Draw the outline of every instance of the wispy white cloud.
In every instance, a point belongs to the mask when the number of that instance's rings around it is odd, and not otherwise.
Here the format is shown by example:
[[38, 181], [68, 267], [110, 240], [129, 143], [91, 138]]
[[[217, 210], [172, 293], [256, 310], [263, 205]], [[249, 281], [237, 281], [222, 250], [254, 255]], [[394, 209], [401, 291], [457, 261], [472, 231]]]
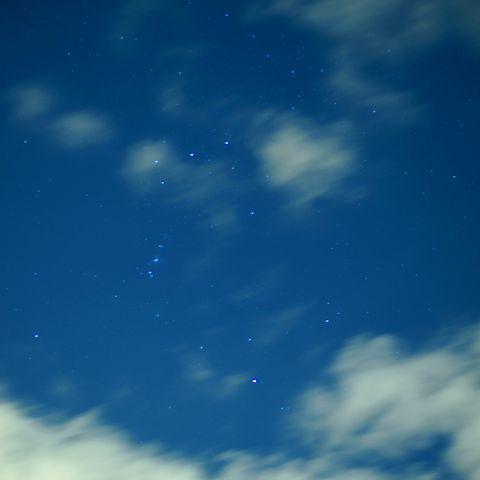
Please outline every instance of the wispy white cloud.
[[472, 26], [472, 16], [477, 23], [480, 10], [478, 3], [470, 0], [420, 0], [416, 1], [394, 0], [358, 0], [354, 2], [347, 0], [268, 0], [258, 2], [251, 15], [280, 15], [285, 16], [300, 25], [322, 34], [334, 37], [346, 48], [353, 49], [366, 55], [385, 56], [392, 52], [405, 53], [414, 49], [428, 47], [445, 35], [451, 33], [472, 35], [473, 40], [477, 41], [480, 35]]
[[78, 480], [86, 478], [94, 480], [145, 478], [158, 479], [199, 480], [204, 478], [201, 467], [196, 464], [180, 457], [148, 448], [136, 446], [121, 432], [102, 424], [92, 413], [67, 421], [54, 421], [48, 417], [39, 417], [31, 410], [9, 401], [1, 401], [0, 406], [0, 478], [7, 480], [26, 478], [33, 480]]
[[[138, 445], [122, 431], [103, 422], [97, 414], [90, 413], [69, 420], [40, 413], [2, 395], [0, 402], [0, 478], [7, 480], [26, 478], [33, 480], [74, 480], [86, 478], [96, 480], [140, 478], [182, 480], [316, 480], [320, 478], [327, 480], [432, 480], [436, 478], [462, 478], [466, 480], [478, 480], [480, 476], [478, 449], [480, 442], [480, 327], [476, 325], [433, 346], [407, 353], [397, 339], [389, 336], [356, 338], [343, 349], [331, 367], [332, 382], [324, 381], [308, 388], [298, 397], [291, 422], [292, 430], [313, 452], [298, 459], [288, 448], [272, 455], [257, 455], [251, 452], [226, 451], [193, 458], [183, 454], [170, 452], [159, 446]], [[210, 381], [216, 376], [207, 365], [196, 381]], [[422, 458], [421, 452], [435, 447], [435, 454], [428, 454]], [[217, 473], [211, 473], [213, 464]]]
[[291, 115], [276, 116], [268, 115], [268, 128], [261, 134], [255, 134], [255, 152], [260, 161], [261, 180], [267, 187], [284, 193], [287, 198], [287, 206], [291, 211], [298, 212], [310, 206], [318, 199], [333, 198], [347, 198], [353, 196], [353, 192], [348, 186], [347, 182], [357, 170], [357, 159], [354, 151], [348, 143], [347, 126], [343, 124], [324, 126], [314, 124], [297, 116]]
[[[38, 415], [34, 410], [5, 399], [0, 404], [0, 478], [7, 480], [26, 478], [33, 480], [78, 480], [87, 478], [97, 480], [144, 478], [154, 480], [292, 480], [317, 480], [322, 462], [317, 460], [310, 461], [289, 459], [283, 455], [274, 455], [261, 457], [243, 452], [227, 452], [196, 458], [190, 458], [184, 455], [167, 451], [159, 446], [135, 444], [124, 432], [103, 423], [97, 415], [91, 413], [69, 420], [60, 420], [56, 417]], [[365, 480], [383, 480], [390, 477], [358, 472], [354, 478]], [[207, 472], [214, 465], [218, 473]], [[343, 477], [329, 476], [325, 480]]]
[[[322, 38], [328, 38], [329, 60], [323, 58], [321, 66], [327, 69], [326, 80], [336, 99], [347, 96], [350, 108], [367, 108], [376, 112], [374, 117], [396, 121], [413, 120], [421, 110], [413, 92], [406, 91], [395, 83], [404, 62], [413, 55], [417, 58], [449, 35], [467, 39], [468, 43], [476, 47], [480, 46], [480, 4], [472, 0], [420, 0], [414, 1], [394, 0], [274, 0], [265, 0], [256, 3], [249, 16], [253, 19], [268, 16], [283, 16], [294, 24], [318, 34]], [[378, 74], [372, 75], [372, 69]]]
[[[480, 443], [480, 329], [477, 325], [448, 341], [414, 353], [407, 353], [395, 337], [356, 338], [341, 353], [330, 370], [333, 380], [333, 386], [314, 386], [305, 392], [298, 403], [295, 429], [298, 435], [316, 450], [324, 453], [330, 452], [341, 462], [362, 458], [375, 458], [378, 463], [401, 459], [407, 465], [411, 455], [434, 448], [440, 460], [436, 467], [450, 472], [454, 477], [475, 480], [480, 478], [480, 459], [477, 448]], [[439, 446], [439, 440], [445, 441], [445, 446]]]
[[159, 197], [171, 204], [179, 204], [184, 207], [196, 210], [200, 219], [203, 218], [208, 227], [218, 229], [222, 231], [234, 231], [237, 227], [238, 222], [237, 213], [231, 202], [234, 191], [231, 179], [223, 165], [217, 163], [199, 164], [195, 158], [182, 160], [171, 144], [165, 141], [144, 141], [132, 146], [128, 153], [121, 173], [135, 191], [143, 194], [158, 191]]
[[51, 134], [57, 143], [67, 148], [74, 149], [86, 147], [102, 143], [109, 140], [112, 136], [113, 132], [113, 128], [109, 120], [100, 115], [90, 111], [85, 110], [83, 111], [73, 112], [59, 116], [53, 120], [49, 128]]

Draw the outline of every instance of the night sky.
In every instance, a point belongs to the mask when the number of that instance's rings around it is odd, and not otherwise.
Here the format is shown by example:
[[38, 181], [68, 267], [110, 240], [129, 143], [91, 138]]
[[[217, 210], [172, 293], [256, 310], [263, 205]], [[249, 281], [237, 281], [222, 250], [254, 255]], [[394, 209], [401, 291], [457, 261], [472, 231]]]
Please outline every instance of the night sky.
[[0, 359], [0, 480], [134, 480], [403, 480], [480, 479], [480, 200], [480, 3], [475, 0], [224, 0], [46, 1], [5, 0], [0, 15], [1, 208]]

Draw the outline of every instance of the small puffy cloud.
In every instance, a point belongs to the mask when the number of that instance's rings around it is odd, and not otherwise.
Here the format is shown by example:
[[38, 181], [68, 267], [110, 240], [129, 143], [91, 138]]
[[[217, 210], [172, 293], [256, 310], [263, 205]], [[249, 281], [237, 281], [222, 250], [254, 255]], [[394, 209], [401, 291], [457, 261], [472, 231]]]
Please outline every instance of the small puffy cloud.
[[144, 194], [158, 192], [162, 189], [162, 198], [170, 204], [180, 204], [184, 207], [197, 210], [199, 217], [204, 218], [209, 227], [231, 232], [236, 229], [238, 220], [236, 211], [232, 203], [232, 196], [235, 190], [230, 177], [223, 165], [216, 163], [200, 164], [192, 157], [182, 160], [172, 145], [166, 141], [143, 141], [131, 147], [126, 157], [121, 173], [131, 186], [134, 191]]
[[12, 103], [13, 109], [13, 118], [18, 121], [27, 121], [36, 119], [48, 113], [52, 107], [53, 101], [51, 94], [47, 89], [39, 85], [30, 85], [26, 86], [19, 86], [11, 90], [8, 96]]
[[49, 129], [55, 140], [64, 147], [71, 149], [86, 147], [105, 142], [111, 138], [113, 131], [112, 125], [106, 118], [90, 111], [79, 111], [65, 114], [57, 117], [53, 120]]
[[170, 170], [177, 164], [176, 154], [170, 144], [165, 141], [158, 141], [156, 142], [145, 142], [137, 144], [130, 149], [123, 167], [121, 173], [134, 189], [141, 192], [146, 193], [160, 187], [164, 181], [165, 172]]
[[52, 96], [47, 89], [39, 85], [33, 84], [25, 86], [15, 86], [8, 95], [12, 105], [12, 115], [14, 120], [23, 122], [23, 126], [32, 131], [51, 138], [58, 144], [69, 149], [83, 148], [107, 141], [112, 138], [114, 131], [112, 123], [106, 116], [89, 110], [71, 111], [64, 113], [58, 113], [54, 107]]
[[290, 210], [298, 212], [311, 205], [315, 200], [329, 198], [345, 198], [351, 196], [352, 192], [347, 187], [347, 182], [356, 171], [357, 167], [357, 160], [354, 152], [347, 142], [344, 125], [338, 125], [325, 127], [311, 123], [292, 115], [279, 118], [274, 120], [272, 129], [268, 129], [263, 135], [258, 135], [255, 144], [255, 152], [260, 161], [261, 178], [267, 187], [284, 193], [288, 197], [287, 205]]

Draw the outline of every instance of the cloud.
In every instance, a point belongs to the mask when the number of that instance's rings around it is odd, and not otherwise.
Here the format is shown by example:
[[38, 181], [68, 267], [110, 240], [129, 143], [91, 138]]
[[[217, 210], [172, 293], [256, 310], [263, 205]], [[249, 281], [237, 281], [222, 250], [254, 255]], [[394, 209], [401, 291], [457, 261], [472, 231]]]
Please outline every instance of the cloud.
[[480, 11], [478, 3], [471, 0], [419, 0], [415, 1], [397, 0], [358, 0], [354, 2], [347, 0], [269, 0], [257, 4], [253, 14], [285, 16], [300, 25], [311, 29], [321, 34], [336, 38], [346, 48], [353, 49], [366, 55], [385, 56], [392, 52], [405, 53], [414, 49], [428, 47], [448, 33], [471, 35], [474, 42], [478, 41], [480, 34], [472, 25], [477, 24]]
[[23, 126], [32, 131], [51, 138], [58, 144], [65, 148], [72, 149], [87, 147], [108, 141], [113, 137], [114, 129], [111, 121], [105, 116], [89, 110], [71, 111], [64, 113], [56, 113], [52, 96], [47, 89], [39, 85], [33, 84], [25, 86], [17, 86], [12, 89], [8, 96], [12, 103], [13, 120], [23, 122]]
[[[39, 409], [25, 406], [2, 395], [0, 399], [0, 478], [7, 480], [26, 478], [33, 480], [74, 480], [86, 478], [97, 480], [139, 478], [181, 480], [331, 480], [431, 480], [439, 478], [462, 478], [466, 480], [478, 480], [480, 476], [480, 459], [478, 455], [480, 440], [480, 326], [476, 325], [431, 346], [408, 352], [394, 336], [360, 337], [348, 342], [329, 369], [331, 381], [324, 378], [301, 393], [292, 408], [291, 429], [297, 437], [280, 452], [260, 455], [243, 451], [223, 451], [190, 457], [178, 452], [172, 452], [158, 445], [141, 445], [130, 439], [126, 433], [103, 422], [97, 413], [89, 413], [70, 419], [40, 413]], [[299, 437], [312, 453], [296, 454]], [[210, 381], [212, 374], [201, 374], [199, 381]]]
[[181, 160], [179, 155], [168, 141], [146, 141], [138, 143], [132, 146], [128, 153], [121, 173], [135, 191], [142, 194], [157, 193], [162, 193], [162, 197], [167, 203], [175, 205], [180, 204], [184, 207], [196, 210], [199, 217], [204, 219], [208, 227], [230, 232], [235, 230], [238, 225], [237, 213], [231, 202], [235, 190], [229, 175], [223, 165], [214, 162], [203, 164], [199, 164], [196, 158], [190, 156], [188, 160]]
[[349, 107], [354, 111], [360, 109], [375, 110], [376, 115], [372, 119], [381, 117], [392, 122], [416, 119], [421, 109], [413, 94], [397, 84], [402, 67], [413, 55], [417, 58], [449, 36], [464, 39], [475, 47], [480, 46], [480, 3], [471, 0], [357, 0], [268, 0], [257, 2], [248, 17], [255, 19], [267, 16], [281, 16], [298, 26], [309, 30], [326, 40], [328, 59], [323, 54], [322, 67], [326, 68], [325, 80], [336, 99], [347, 97]]
[[[82, 479], [98, 480], [143, 478], [153, 480], [312, 480], [316, 479], [320, 462], [316, 461], [290, 460], [280, 455], [261, 457], [243, 452], [228, 452], [196, 458], [169, 452], [159, 446], [148, 446], [136, 444], [123, 432], [111, 426], [105, 425], [97, 415], [91, 413], [68, 420], [59, 420], [50, 416], [40, 415], [33, 410], [10, 400], [3, 400], [0, 404], [0, 477], [4, 480], [15, 480], [22, 478], [33, 480], [78, 480]], [[358, 474], [355, 479], [373, 480], [389, 478]], [[218, 473], [210, 473], [213, 466]]]
[[86, 147], [107, 141], [112, 137], [113, 129], [109, 121], [104, 117], [90, 111], [84, 110], [85, 111], [72, 112], [56, 117], [52, 122], [49, 128], [50, 132], [58, 143], [66, 148], [73, 149]]
[[49, 112], [53, 105], [53, 100], [49, 91], [45, 88], [39, 85], [31, 85], [14, 87], [8, 95], [13, 105], [13, 116], [16, 121], [27, 121], [36, 119], [44, 115]]
[[292, 211], [298, 212], [309, 206], [319, 199], [332, 198], [346, 198], [352, 195], [352, 190], [348, 188], [347, 182], [357, 170], [357, 160], [354, 152], [347, 142], [346, 125], [341, 124], [325, 127], [317, 125], [293, 115], [274, 118], [269, 117], [268, 123], [275, 126], [262, 135], [256, 135], [255, 152], [260, 161], [261, 180], [267, 187], [284, 193], [287, 198], [287, 207]]
[[329, 76], [329, 82], [335, 90], [341, 92], [341, 96], [347, 99], [353, 109], [362, 110], [374, 113], [376, 118], [382, 121], [386, 119], [391, 123], [411, 122], [417, 119], [425, 108], [417, 102], [412, 92], [400, 89], [373, 78], [362, 72], [362, 66], [358, 61], [342, 57], [340, 54], [337, 58], [337, 64]]
[[269, 345], [278, 341], [283, 336], [289, 333], [293, 329], [294, 329], [304, 316], [307, 310], [307, 305], [296, 305], [275, 313], [270, 314], [258, 319], [256, 323], [257, 329], [255, 336], [255, 342], [264, 345]]
[[344, 348], [330, 369], [334, 384], [327, 386], [313, 386], [302, 394], [298, 403], [294, 429], [299, 436], [317, 451], [332, 453], [342, 462], [368, 458], [387, 464], [400, 461], [404, 465], [409, 464], [413, 456], [433, 448], [439, 459], [437, 467], [458, 478], [478, 480], [480, 476], [480, 459], [477, 448], [480, 443], [480, 328], [476, 325], [449, 341], [412, 353], [406, 353], [397, 339], [393, 337], [357, 338]]
[[55, 421], [49, 417], [34, 415], [32, 411], [9, 401], [3, 401], [0, 405], [0, 477], [5, 480], [24, 478], [35, 480], [74, 480], [87, 478], [94, 480], [145, 478], [153, 479], [198, 480], [205, 478], [200, 467], [193, 462], [149, 448], [134, 445], [123, 433], [101, 424], [94, 414], [89, 414], [67, 421]]
[[148, 192], [160, 187], [164, 179], [164, 175], [169, 165], [176, 164], [176, 155], [171, 146], [165, 141], [159, 141], [157, 142], [145, 142], [137, 144], [130, 149], [123, 167], [121, 173], [135, 190], [143, 192]]

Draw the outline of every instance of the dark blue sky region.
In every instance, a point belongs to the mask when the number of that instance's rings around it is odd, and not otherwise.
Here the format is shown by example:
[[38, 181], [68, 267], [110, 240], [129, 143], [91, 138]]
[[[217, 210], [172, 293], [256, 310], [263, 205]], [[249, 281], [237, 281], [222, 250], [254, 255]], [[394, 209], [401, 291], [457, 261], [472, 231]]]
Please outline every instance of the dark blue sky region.
[[286, 0], [218, 1], [26, 2], [5, 2], [1, 17], [1, 160], [2, 250], [0, 368], [0, 478], [42, 480], [132, 478], [185, 480], [270, 479], [314, 480], [479, 479], [480, 469], [474, 446], [480, 443], [480, 349], [478, 272], [480, 268], [479, 124], [480, 90], [480, 6], [472, 0]]

